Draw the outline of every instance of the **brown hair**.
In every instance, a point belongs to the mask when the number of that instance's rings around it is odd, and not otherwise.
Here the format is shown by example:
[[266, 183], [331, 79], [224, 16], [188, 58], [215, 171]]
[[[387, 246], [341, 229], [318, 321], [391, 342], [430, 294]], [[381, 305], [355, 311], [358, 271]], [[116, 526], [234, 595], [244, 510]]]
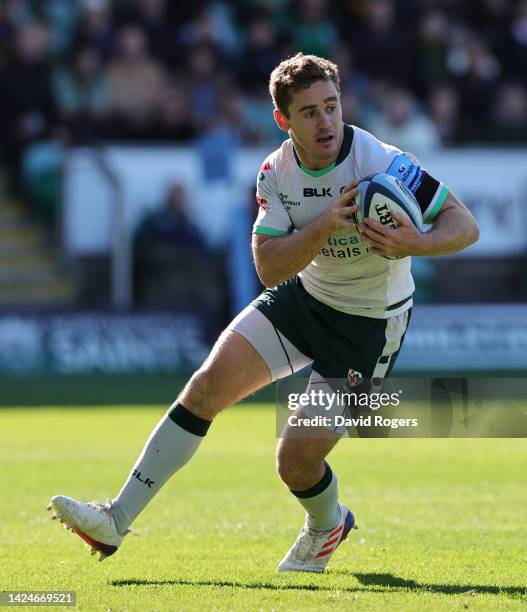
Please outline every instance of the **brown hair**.
[[296, 92], [303, 88], [307, 88], [314, 82], [321, 80], [332, 80], [340, 94], [340, 82], [337, 65], [329, 60], [313, 55], [305, 55], [300, 52], [294, 56], [282, 61], [271, 73], [269, 85], [269, 90], [275, 107], [288, 117], [288, 111], [291, 100], [291, 92]]

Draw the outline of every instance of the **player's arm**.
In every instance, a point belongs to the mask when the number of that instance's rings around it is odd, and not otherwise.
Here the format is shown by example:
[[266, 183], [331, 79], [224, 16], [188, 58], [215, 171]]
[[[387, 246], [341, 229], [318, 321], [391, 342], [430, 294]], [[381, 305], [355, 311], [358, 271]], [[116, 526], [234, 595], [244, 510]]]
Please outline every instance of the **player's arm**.
[[276, 237], [253, 233], [252, 247], [256, 270], [263, 285], [267, 287], [273, 287], [290, 278], [305, 268], [313, 260], [332, 234], [341, 229], [346, 228], [352, 231], [356, 227], [350, 216], [358, 210], [358, 206], [351, 204], [357, 193], [356, 185], [359, 181], [352, 181], [326, 211], [312, 221], [302, 229], [284, 236]]
[[421, 235], [421, 252], [415, 254], [431, 256], [451, 254], [464, 249], [479, 240], [479, 228], [475, 219], [468, 209], [463, 205], [453, 193], [450, 191], [432, 226], [431, 230]]
[[451, 254], [466, 248], [478, 240], [479, 236], [479, 229], [475, 219], [468, 209], [463, 205], [453, 193], [449, 192], [441, 208], [434, 221], [430, 231], [422, 233], [403, 215], [393, 214], [400, 226], [394, 230], [386, 227], [372, 219], [366, 219], [359, 229], [364, 240], [370, 244], [372, 253], [393, 257], [398, 256], [434, 256]]

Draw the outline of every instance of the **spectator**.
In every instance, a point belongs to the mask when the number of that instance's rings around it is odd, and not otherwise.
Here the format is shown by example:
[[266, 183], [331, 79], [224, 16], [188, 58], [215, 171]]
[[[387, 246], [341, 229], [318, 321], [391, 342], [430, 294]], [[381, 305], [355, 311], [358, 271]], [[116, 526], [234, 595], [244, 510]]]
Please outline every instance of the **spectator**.
[[233, 177], [233, 159], [240, 142], [243, 127], [240, 123], [243, 101], [238, 91], [231, 89], [219, 99], [217, 111], [204, 127], [195, 143], [195, 148], [200, 158], [204, 180], [210, 182], [229, 183]]
[[300, 0], [300, 5], [299, 9], [300, 19], [293, 29], [293, 35], [295, 47], [307, 54], [313, 54], [324, 57], [331, 57], [335, 48], [337, 41], [337, 31], [333, 22], [329, 19], [328, 14], [329, 9], [328, 0]]
[[291, 18], [294, 13], [293, 8], [293, 0], [231, 0], [231, 4], [236, 5], [237, 12], [242, 23], [247, 25], [255, 16], [267, 18], [273, 25], [279, 29], [290, 30], [293, 26], [294, 22]]
[[417, 41], [416, 56], [420, 91], [425, 92], [439, 82], [444, 81], [447, 75], [446, 66], [448, 24], [446, 14], [436, 8], [425, 13], [421, 19]]
[[101, 60], [98, 50], [93, 47], [80, 47], [74, 52], [70, 66], [60, 68], [56, 71], [54, 81], [55, 98], [61, 117], [62, 122], [68, 127], [73, 142], [84, 143], [96, 140], [100, 133], [100, 127], [108, 101], [108, 91], [101, 64]]
[[32, 20], [28, 5], [20, 0], [3, 0], [0, 4], [0, 62], [3, 63], [10, 58], [15, 43], [17, 30], [24, 24]]
[[208, 45], [202, 45], [189, 51], [188, 64], [190, 73], [187, 83], [194, 120], [199, 129], [205, 128], [217, 118], [222, 94], [228, 87], [229, 77], [223, 69], [220, 58], [214, 46]]
[[363, 18], [356, 26], [352, 32], [342, 32], [343, 36], [349, 40], [356, 60], [356, 66], [362, 72], [369, 75], [371, 79], [376, 80], [390, 81], [395, 73], [400, 82], [406, 85], [411, 82], [416, 59], [410, 54], [405, 38], [404, 31], [396, 25], [395, 7], [393, 0], [365, 0], [365, 13]]
[[523, 143], [527, 142], [527, 90], [521, 83], [509, 83], [502, 86], [498, 91], [494, 105], [492, 116], [491, 138], [498, 143]]
[[137, 20], [141, 23], [147, 37], [149, 50], [153, 57], [161, 61], [166, 68], [176, 68], [182, 63], [184, 54], [182, 46], [178, 43], [178, 22], [168, 18], [167, 13], [167, 0], [138, 0], [137, 16]]
[[155, 116], [157, 109], [158, 92], [165, 82], [165, 75], [160, 65], [148, 55], [146, 47], [146, 38], [144, 32], [138, 27], [129, 24], [121, 29], [118, 36], [118, 53], [109, 65], [107, 71], [107, 78], [109, 95], [108, 100], [108, 108], [109, 118], [107, 135], [114, 138], [143, 138], [148, 136], [148, 130]]
[[[492, 47], [499, 46], [503, 39], [503, 36], [509, 29], [513, 15], [513, 5], [516, 0], [482, 0], [479, 2], [471, 2], [465, 3], [465, 8], [467, 20], [471, 25], [474, 30], [478, 32], [490, 43]], [[502, 55], [498, 52], [498, 56]]]
[[191, 111], [190, 99], [184, 81], [173, 81], [165, 84], [160, 90], [158, 100], [158, 110], [153, 125], [149, 131], [152, 139], [158, 141], [188, 142], [194, 139], [197, 135], [197, 131], [195, 127]]
[[207, 316], [213, 327], [222, 320], [227, 299], [223, 258], [216, 254], [214, 258], [210, 257], [203, 239], [189, 218], [186, 191], [180, 183], [173, 183], [168, 186], [164, 202], [161, 208], [144, 219], [137, 232], [135, 243], [135, 284], [136, 292], [135, 303], [139, 306], [153, 308], [167, 307], [200, 312]]
[[370, 80], [365, 74], [359, 71], [356, 67], [352, 50], [347, 40], [341, 38], [333, 56], [333, 60], [339, 66], [339, 70], [341, 85], [341, 90], [343, 95], [350, 93], [357, 102], [366, 102], [370, 93], [370, 89], [371, 85]]
[[0, 127], [2, 135], [2, 156], [10, 172], [12, 182], [11, 189], [18, 194], [22, 188], [19, 172], [22, 153], [24, 148], [31, 143], [51, 137], [55, 121], [55, 108], [52, 90], [51, 68], [47, 60], [49, 38], [47, 29], [41, 23], [30, 23], [19, 30], [16, 37], [15, 57], [0, 69]]
[[527, 79], [525, 67], [527, 64], [527, 0], [521, 0], [516, 6], [514, 18], [511, 21], [508, 30], [503, 38], [503, 41], [500, 47], [500, 55], [503, 59], [505, 76], [509, 78], [521, 79], [527, 85]]
[[500, 65], [485, 41], [465, 31], [461, 30], [455, 34], [455, 42], [449, 53], [448, 66], [450, 71], [457, 79], [457, 85], [461, 95], [461, 100], [463, 120], [463, 140], [468, 141], [480, 141], [485, 139], [485, 127], [489, 120], [490, 105], [500, 74]]
[[361, 115], [361, 109], [358, 97], [354, 93], [352, 89], [342, 91], [341, 99], [343, 119], [347, 124], [360, 125], [362, 120]]
[[109, 0], [81, 0], [81, 17], [74, 38], [74, 45], [83, 47], [90, 46], [98, 49], [104, 61], [110, 60], [115, 51], [116, 29], [110, 10], [110, 4]]
[[54, 60], [59, 60], [67, 55], [72, 46], [75, 27], [79, 16], [79, 3], [68, 0], [47, 0], [44, 2], [38, 2], [40, 13], [47, 24], [50, 31], [51, 47], [52, 56]]
[[[256, 89], [261, 89], [262, 85], [267, 82], [270, 73], [278, 63], [279, 59], [276, 47], [278, 39], [278, 32], [269, 19], [260, 16], [250, 22], [247, 26], [247, 34], [242, 62], [240, 62], [239, 77], [241, 85], [248, 93], [253, 93]], [[265, 96], [269, 97], [267, 91]]]
[[437, 129], [431, 120], [418, 110], [416, 102], [411, 93], [406, 89], [400, 87], [387, 90], [384, 95], [381, 115], [374, 119], [367, 128], [376, 134], [378, 138], [387, 143], [393, 144], [402, 149], [419, 151], [438, 147], [440, 143], [440, 137]]
[[[279, 139], [263, 95], [269, 70], [278, 60], [301, 49], [330, 56], [340, 65], [343, 104], [348, 122], [384, 122], [390, 126], [389, 137], [407, 139], [405, 114], [416, 121], [408, 130], [421, 135], [419, 144], [434, 142], [433, 131], [444, 144], [501, 139], [508, 142], [525, 139], [520, 115], [527, 78], [527, 0], [483, 0], [479, 4], [452, 0], [412, 0], [403, 3], [392, 0], [195, 0], [191, 4], [164, 0], [1, 0], [0, 5], [0, 128], [4, 137], [0, 150], [15, 190], [20, 191], [19, 167], [25, 148], [35, 142], [44, 143], [57, 132], [56, 104], [73, 142], [87, 142], [95, 138], [155, 140], [187, 142], [203, 134], [204, 160], [211, 137], [215, 156], [225, 145], [231, 150], [237, 141], [256, 144]], [[410, 104], [397, 94], [393, 103], [385, 102], [386, 92], [399, 84], [416, 97]], [[52, 71], [68, 51], [72, 63]], [[425, 103], [436, 127], [416, 108]], [[228, 161], [218, 165], [219, 174], [228, 176]], [[230, 105], [229, 119], [225, 119], [224, 107]], [[164, 68], [173, 74], [168, 83]]]
[[[187, 50], [199, 47], [208, 46], [216, 49], [217, 54], [221, 54], [222, 50], [226, 52], [234, 46], [235, 34], [228, 13], [223, 22], [218, 25], [218, 17], [213, 10], [210, 10], [210, 2], [205, 4], [203, 10], [192, 20], [182, 25], [179, 36], [179, 40]], [[222, 34], [225, 34], [225, 39], [222, 39]]]
[[148, 248], [153, 244], [160, 245], [171, 245], [183, 248], [188, 251], [202, 251], [205, 247], [202, 239], [198, 231], [190, 220], [188, 214], [185, 188], [179, 183], [174, 182], [168, 186], [165, 201], [161, 209], [156, 211], [144, 219], [137, 233], [137, 239], [136, 243], [139, 253]]
[[284, 139], [285, 134], [277, 126], [273, 116], [273, 107], [269, 97], [268, 91], [264, 87], [260, 87], [253, 95], [240, 96], [241, 116], [242, 121], [241, 126], [241, 137], [243, 143], [256, 145], [274, 142], [278, 146]]
[[429, 115], [434, 122], [439, 133], [442, 145], [452, 145], [458, 143], [459, 139], [460, 107], [459, 96], [454, 88], [446, 84], [444, 85], [438, 85], [431, 90], [428, 99], [428, 109]]

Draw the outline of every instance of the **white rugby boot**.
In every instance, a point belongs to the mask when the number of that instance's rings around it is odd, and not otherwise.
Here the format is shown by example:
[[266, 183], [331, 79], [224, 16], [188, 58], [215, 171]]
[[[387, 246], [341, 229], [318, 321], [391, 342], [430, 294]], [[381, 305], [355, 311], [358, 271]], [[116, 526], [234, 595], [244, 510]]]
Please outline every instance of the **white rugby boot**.
[[110, 510], [111, 502], [93, 502], [83, 503], [66, 496], [59, 495], [52, 498], [47, 510], [52, 511], [52, 520], [59, 519], [63, 526], [75, 533], [91, 547], [91, 554], [100, 553], [99, 561], [103, 561], [107, 557], [115, 553], [129, 530], [120, 534], [116, 526], [115, 521]]
[[344, 504], [339, 504], [340, 510], [340, 521], [333, 529], [324, 531], [316, 531], [309, 528], [306, 522], [294, 544], [277, 567], [278, 572], [297, 571], [323, 573], [332, 555], [341, 542], [347, 539], [349, 531], [353, 528], [357, 528], [354, 515]]

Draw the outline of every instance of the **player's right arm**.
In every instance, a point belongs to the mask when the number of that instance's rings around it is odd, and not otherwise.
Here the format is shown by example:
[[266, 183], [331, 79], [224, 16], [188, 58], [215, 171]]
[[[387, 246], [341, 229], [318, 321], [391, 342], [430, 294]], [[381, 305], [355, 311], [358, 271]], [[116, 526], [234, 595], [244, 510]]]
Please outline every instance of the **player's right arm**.
[[[262, 284], [267, 287], [273, 287], [286, 280], [293, 277], [311, 263], [331, 235], [339, 230], [346, 228], [352, 231], [356, 226], [350, 216], [358, 210], [358, 206], [352, 203], [358, 192], [356, 186], [359, 181], [353, 181], [347, 185], [338, 198], [329, 206], [327, 210], [300, 230], [289, 233], [285, 230], [282, 235], [277, 235], [280, 230], [267, 227], [258, 222], [259, 220], [264, 223], [267, 215], [272, 219], [274, 212], [275, 224], [281, 213], [277, 212], [276, 206], [283, 206], [274, 201], [275, 210], [272, 211], [268, 198], [265, 202], [266, 208], [262, 208], [253, 235], [252, 245], [253, 255], [257, 272]], [[262, 196], [258, 196], [260, 205]]]

